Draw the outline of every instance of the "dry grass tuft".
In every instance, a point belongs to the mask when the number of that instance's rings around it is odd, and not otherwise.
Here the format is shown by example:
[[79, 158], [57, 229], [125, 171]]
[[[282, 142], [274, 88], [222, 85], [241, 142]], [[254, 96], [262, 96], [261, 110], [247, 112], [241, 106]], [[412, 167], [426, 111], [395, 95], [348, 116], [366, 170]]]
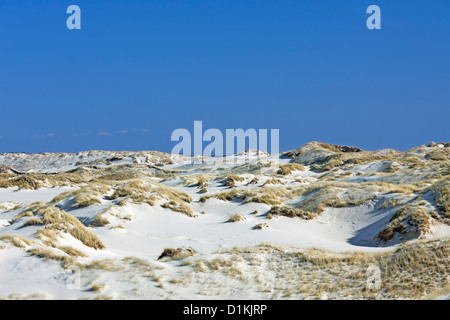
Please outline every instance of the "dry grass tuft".
[[42, 220], [40, 218], [34, 217], [29, 219], [23, 224], [24, 227], [28, 226], [32, 226], [39, 225], [43, 224]]
[[420, 235], [429, 232], [430, 228], [430, 224], [434, 217], [437, 217], [435, 212], [431, 211], [424, 207], [417, 204], [418, 200], [414, 203], [410, 203], [402, 206], [394, 212], [388, 225], [378, 233], [377, 238], [381, 241], [385, 242], [393, 239], [396, 234], [404, 237], [406, 235]]
[[181, 201], [179, 201], [175, 199], [171, 200], [170, 200], [162, 205], [163, 208], [165, 208], [178, 212], [182, 213], [190, 217], [194, 217], [196, 216], [192, 209], [187, 205]]
[[9, 242], [15, 246], [16, 247], [21, 248], [25, 248], [28, 246], [29, 246], [33, 245], [34, 241], [31, 240], [26, 238], [19, 235], [3, 234], [1, 235], [0, 236], [0, 240], [5, 242]]
[[113, 195], [109, 198], [113, 200], [120, 198], [123, 201], [127, 199], [131, 200], [134, 203], [146, 203], [152, 206], [155, 206], [157, 200], [165, 201], [161, 206], [175, 211], [183, 213], [191, 217], [196, 216], [192, 210], [187, 204], [192, 202], [192, 198], [189, 194], [179, 191], [174, 188], [168, 187], [161, 184], [149, 181], [137, 180], [115, 188]]
[[197, 181], [197, 187], [202, 188], [206, 188], [208, 185], [208, 179], [206, 177], [202, 176], [200, 176]]
[[274, 215], [278, 215], [292, 218], [297, 217], [299, 217], [306, 220], [310, 220], [314, 218], [318, 215], [318, 213], [312, 212], [305, 212], [305, 211], [294, 208], [288, 207], [278, 207], [276, 206], [271, 208], [268, 214], [272, 216]]
[[263, 187], [267, 185], [272, 185], [283, 184], [283, 182], [278, 179], [274, 178], [270, 178], [272, 179], [268, 179], [263, 185]]
[[89, 257], [81, 251], [73, 247], [69, 246], [57, 246], [56, 248], [62, 251], [68, 255], [74, 258], [83, 257], [81, 258]]
[[15, 223], [21, 219], [25, 217], [33, 217], [34, 215], [33, 211], [28, 209], [16, 215], [11, 221], [12, 224]]
[[215, 198], [224, 201], [241, 201], [245, 203], [253, 202], [260, 203], [264, 203], [270, 205], [280, 205], [284, 201], [286, 196], [288, 192], [284, 187], [278, 186], [265, 186], [265, 187], [237, 190], [239, 189], [235, 189], [225, 192], [218, 193], [201, 197], [199, 201], [204, 202], [211, 198]]
[[281, 165], [277, 173], [283, 175], [288, 175], [292, 174], [293, 171], [305, 171], [305, 167], [303, 165], [296, 163], [287, 163], [289, 164]]
[[228, 187], [232, 188], [236, 186], [236, 182], [241, 182], [245, 180], [245, 179], [239, 176], [234, 174], [235, 175], [229, 175], [224, 181], [224, 186], [228, 186]]
[[85, 245], [92, 248], [97, 249], [104, 249], [105, 247], [102, 241], [94, 234], [83, 225], [78, 219], [66, 212], [54, 207], [46, 207], [39, 209], [35, 214], [41, 216], [42, 223], [45, 225], [45, 229], [53, 231], [61, 231], [69, 233], [75, 238], [81, 241]]
[[38, 248], [32, 248], [26, 251], [29, 255], [34, 256], [48, 260], [53, 260], [59, 262], [65, 266], [76, 265], [78, 265], [75, 259], [72, 257], [68, 255], [63, 253], [61, 254], [49, 249], [48, 249], [40, 247]]
[[231, 215], [228, 221], [229, 222], [234, 222], [243, 221], [247, 219], [242, 215], [238, 213]]
[[296, 207], [304, 212], [314, 215], [323, 212], [328, 207], [343, 207], [360, 205], [373, 199], [375, 191], [380, 189], [369, 184], [359, 184], [334, 181], [333, 182], [327, 181], [329, 182], [318, 182], [312, 185], [297, 188], [291, 191], [287, 197], [291, 199], [300, 197], [297, 202]]
[[255, 230], [261, 230], [267, 228], [269, 228], [269, 225], [266, 223], [260, 223], [256, 225], [252, 228]]
[[448, 155], [443, 151], [445, 150], [437, 149], [426, 154], [425, 158], [428, 159], [436, 161], [444, 161], [449, 160], [449, 159]]
[[[245, 248], [235, 248], [221, 252], [209, 258], [199, 257], [189, 261], [196, 273], [207, 274], [220, 272], [222, 282], [232, 281], [235, 287], [253, 292], [266, 299], [283, 298], [308, 299], [322, 299], [325, 293], [328, 299], [416, 299], [432, 297], [438, 292], [447, 286], [450, 273], [450, 240], [425, 242], [419, 241], [403, 245], [395, 250], [379, 253], [338, 253], [317, 249], [305, 250], [268, 245]], [[378, 270], [378, 281], [375, 275]]]
[[20, 175], [22, 176], [5, 179], [0, 179], [0, 188], [9, 188], [18, 187], [19, 190], [35, 190], [40, 188], [44, 186], [43, 185], [29, 175]]
[[164, 259], [175, 260], [182, 259], [193, 255], [198, 252], [193, 249], [190, 247], [188, 248], [181, 247], [177, 248], [166, 248], [158, 258], [158, 260]]
[[259, 183], [259, 179], [256, 177], [255, 177], [247, 184], [249, 185], [254, 184], [258, 184]]
[[450, 177], [446, 176], [440, 180], [434, 185], [430, 188], [435, 201], [436, 201], [436, 205], [439, 211], [444, 217], [446, 219], [450, 219]]
[[90, 184], [90, 185], [81, 188], [71, 193], [72, 196], [74, 196], [74, 203], [73, 207], [77, 207], [81, 208], [86, 207], [97, 204], [101, 204], [100, 198], [107, 194], [111, 188], [109, 186], [103, 185]]

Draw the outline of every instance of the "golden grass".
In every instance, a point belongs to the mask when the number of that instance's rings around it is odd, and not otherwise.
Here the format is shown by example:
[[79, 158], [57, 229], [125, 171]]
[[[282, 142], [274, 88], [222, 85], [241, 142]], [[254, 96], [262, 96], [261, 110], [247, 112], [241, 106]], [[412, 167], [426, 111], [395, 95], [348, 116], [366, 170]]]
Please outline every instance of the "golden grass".
[[201, 197], [199, 201], [204, 202], [211, 198], [215, 198], [224, 201], [231, 201], [233, 200], [242, 201], [245, 203], [253, 202], [260, 203], [265, 203], [269, 205], [277, 205], [281, 204], [287, 192], [285, 188], [273, 187], [266, 186], [266, 187], [239, 190], [235, 189], [228, 191], [205, 196]]
[[165, 208], [178, 212], [182, 213], [190, 217], [194, 217], [196, 216], [192, 209], [187, 205], [181, 201], [178, 201], [174, 199], [175, 200], [170, 200], [162, 205], [163, 208]]
[[78, 206], [79, 208], [88, 207], [97, 204], [101, 204], [101, 202], [99, 198], [91, 194], [79, 194], [75, 197], [74, 201]]
[[246, 220], [244, 216], [238, 213], [231, 215], [228, 221], [229, 222], [235, 222], [242, 221]]
[[269, 228], [269, 225], [266, 223], [260, 223], [256, 225], [252, 228], [255, 230], [261, 230], [265, 228]]
[[241, 182], [245, 180], [244, 178], [239, 176], [235, 174], [234, 174], [227, 176], [227, 177], [224, 181], [224, 186], [228, 186], [228, 187], [232, 188], [236, 186], [236, 182]]
[[206, 187], [202, 187], [199, 192], [201, 194], [203, 194], [208, 193], [208, 189]]
[[268, 214], [272, 215], [278, 215], [292, 218], [297, 217], [307, 220], [310, 220], [316, 217], [317, 217], [318, 213], [316, 212], [309, 212], [289, 207], [278, 207], [276, 206], [271, 208]]
[[263, 187], [267, 185], [273, 185], [282, 184], [283, 182], [278, 179], [274, 178], [273, 178], [266, 180], [263, 185]]
[[18, 221], [24, 217], [33, 217], [34, 215], [33, 211], [28, 209], [16, 215], [11, 221], [12, 224]]
[[66, 266], [75, 265], [79, 265], [74, 258], [68, 255], [63, 253], [61, 254], [49, 249], [48, 249], [40, 247], [38, 248], [32, 248], [27, 250], [27, 253], [32, 256], [34, 256], [45, 259], [46, 260], [51, 260], [59, 262], [63, 265]]
[[31, 190], [35, 190], [44, 187], [69, 186], [73, 186], [88, 182], [91, 178], [76, 173], [63, 172], [59, 173], [53, 174], [31, 173], [22, 174], [18, 176], [15, 175], [10, 177], [0, 176], [0, 188], [18, 187], [20, 189]]
[[12, 202], [11, 202], [7, 201], [9, 202], [4, 202], [0, 203], [0, 211], [8, 212], [21, 209], [24, 205], [20, 203]]
[[68, 255], [74, 258], [83, 257], [81, 258], [89, 257], [81, 251], [73, 247], [69, 246], [57, 246], [56, 248], [62, 251]]
[[0, 241], [8, 242], [12, 244], [16, 247], [21, 248], [25, 248], [28, 246], [29, 246], [33, 245], [34, 241], [26, 238], [19, 235], [3, 234], [1, 235], [0, 236]]
[[121, 200], [128, 199], [135, 203], [147, 203], [153, 207], [158, 199], [165, 201], [162, 205], [162, 207], [186, 214], [191, 217], [196, 216], [192, 210], [187, 204], [192, 202], [192, 198], [189, 194], [179, 191], [174, 188], [168, 187], [158, 183], [148, 181], [136, 180], [121, 186], [115, 187], [113, 195], [109, 198], [113, 200], [121, 198]]
[[[219, 272], [224, 277], [222, 281], [234, 281], [235, 286], [240, 287], [239, 281], [245, 290], [254, 290], [260, 293], [267, 293], [264, 298], [272, 298], [321, 299], [325, 293], [328, 299], [420, 299], [433, 297], [447, 287], [450, 273], [450, 240], [425, 242], [415, 241], [401, 246], [395, 250], [379, 253], [338, 253], [317, 249], [305, 250], [268, 245], [227, 250], [216, 254], [212, 258], [199, 257], [191, 262], [194, 271], [205, 274]], [[374, 269], [379, 271], [379, 282], [372, 281]]]
[[224, 201], [231, 201], [235, 198], [236, 198], [240, 199], [241, 191], [234, 189], [233, 190], [225, 192], [218, 193], [211, 195], [203, 196], [198, 200], [201, 202], [205, 202], [209, 199], [211, 198], [215, 198]]
[[46, 300], [47, 298], [48, 297], [44, 294], [38, 293], [34, 293], [29, 295], [25, 295], [14, 293], [12, 294], [10, 294], [6, 297], [0, 297], [0, 300], [19, 300], [23, 301], [28, 300]]
[[383, 182], [374, 182], [366, 183], [368, 182], [364, 183], [364, 184], [376, 186], [380, 186], [381, 187], [380, 191], [390, 193], [396, 193], [411, 194], [420, 190], [420, 189], [417, 185], [413, 184], [395, 184]]
[[436, 213], [433, 212], [424, 207], [419, 205], [417, 199], [414, 203], [404, 205], [397, 209], [392, 216], [388, 225], [378, 233], [377, 238], [380, 240], [385, 242], [393, 239], [396, 234], [400, 235], [409, 234], [423, 234], [428, 232], [434, 215], [437, 219]]
[[56, 230], [52, 228], [41, 228], [37, 230], [36, 231], [35, 235], [46, 244], [51, 245], [56, 242], [59, 235], [60, 235], [60, 231]]
[[36, 217], [35, 217], [28, 219], [23, 225], [24, 227], [28, 226], [41, 225], [43, 223], [41, 219]]
[[200, 176], [197, 180], [197, 187], [202, 188], [204, 188], [208, 186], [208, 179], [204, 176]]
[[91, 287], [91, 291], [96, 292], [100, 292], [105, 286], [105, 284], [100, 285], [94, 284]]
[[98, 227], [102, 227], [107, 225], [110, 224], [109, 220], [105, 217], [103, 216], [113, 207], [115, 207], [112, 205], [104, 209], [99, 213], [98, 213], [94, 219], [92, 225]]
[[91, 269], [101, 270], [108, 271], [112, 271], [116, 270], [116, 268], [113, 260], [94, 260], [86, 266], [86, 268]]
[[336, 153], [317, 159], [311, 167], [314, 170], [318, 170], [323, 172], [328, 171], [338, 167], [343, 168], [347, 166], [359, 165], [363, 165], [376, 162], [388, 161], [389, 163], [384, 171], [387, 172], [394, 172], [398, 170], [393, 164], [395, 162], [416, 168], [425, 165], [416, 154], [407, 152], [395, 154], [376, 154], [372, 152], [365, 152], [351, 153]]
[[61, 231], [66, 232], [70, 234], [75, 238], [81, 241], [85, 245], [92, 248], [97, 249], [104, 249], [105, 247], [102, 241], [94, 234], [90, 231], [76, 218], [70, 214], [57, 208], [53, 207], [44, 207], [36, 211], [36, 215], [41, 216], [42, 223], [45, 225], [45, 229], [57, 231]]
[[175, 260], [183, 259], [191, 256], [197, 253], [195, 250], [189, 247], [189, 248], [180, 247], [178, 248], [165, 248], [161, 255], [159, 256], [158, 260], [164, 259]]
[[7, 188], [18, 187], [20, 191], [21, 190], [25, 189], [26, 190], [33, 190], [38, 189], [42, 187], [42, 184], [28, 175], [21, 175], [20, 177], [7, 179], [0, 179], [0, 188]]
[[446, 219], [450, 219], [450, 176], [446, 176], [440, 180], [434, 185], [430, 188], [435, 201], [436, 201], [436, 205], [439, 211]]
[[303, 165], [296, 163], [289, 163], [287, 164], [281, 165], [277, 173], [283, 175], [288, 175], [292, 174], [293, 171], [305, 171], [305, 167]]
[[334, 181], [332, 182], [329, 181], [325, 182], [319, 182], [309, 186], [304, 186], [293, 190], [286, 196], [290, 199], [300, 197], [299, 200], [295, 206], [307, 214], [307, 216], [314, 216], [324, 211], [328, 207], [344, 207], [361, 205], [373, 199], [373, 191], [377, 189], [377, 188], [370, 185], [364, 185], [360, 184]]
[[426, 154], [425, 158], [430, 159], [436, 161], [445, 161], [450, 159], [444, 150], [446, 149], [436, 149]]
[[110, 186], [95, 184], [90, 184], [77, 190], [72, 192], [71, 194], [74, 198], [74, 207], [76, 206], [80, 208], [86, 207], [97, 204], [101, 204], [100, 198], [104, 196], [110, 190]]

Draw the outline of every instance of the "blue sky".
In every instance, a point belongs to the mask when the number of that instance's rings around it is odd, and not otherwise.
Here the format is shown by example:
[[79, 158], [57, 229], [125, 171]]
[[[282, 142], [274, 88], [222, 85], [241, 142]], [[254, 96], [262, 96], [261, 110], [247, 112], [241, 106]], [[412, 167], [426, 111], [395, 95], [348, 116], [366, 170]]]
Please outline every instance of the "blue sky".
[[[1, 0], [0, 6], [0, 152], [75, 152], [83, 150], [153, 150], [170, 151], [176, 143], [170, 141], [171, 132], [179, 127], [193, 131], [193, 120], [202, 120], [204, 128], [233, 129], [280, 129], [280, 150], [290, 150], [313, 140], [355, 146], [370, 150], [386, 147], [403, 150], [432, 141], [449, 141], [450, 99], [450, 0], [419, 1], [355, 0], [237, 1], [169, 1]], [[368, 30], [366, 8], [372, 4], [381, 6], [382, 30]], [[82, 30], [68, 30], [66, 7], [76, 3], [81, 9]]]

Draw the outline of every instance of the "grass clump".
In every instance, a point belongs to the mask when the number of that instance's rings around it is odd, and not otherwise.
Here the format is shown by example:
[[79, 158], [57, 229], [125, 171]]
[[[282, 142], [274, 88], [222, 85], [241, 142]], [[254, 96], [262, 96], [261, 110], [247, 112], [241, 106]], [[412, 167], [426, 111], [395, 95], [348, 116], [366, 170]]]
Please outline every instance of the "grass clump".
[[232, 188], [236, 186], [236, 182], [241, 182], [245, 180], [244, 178], [234, 174], [232, 175], [227, 176], [227, 177], [224, 181], [224, 186], [226, 186]]
[[206, 187], [202, 187], [199, 192], [201, 194], [203, 194], [208, 193], [208, 189]]
[[43, 223], [41, 219], [36, 217], [35, 217], [28, 219], [23, 225], [23, 227], [30, 226], [38, 225], [42, 225]]
[[80, 257], [84, 258], [89, 257], [81, 251], [71, 246], [57, 246], [56, 248], [60, 250], [70, 256], [74, 258], [76, 258]]
[[197, 187], [202, 188], [200, 189], [205, 188], [208, 186], [208, 179], [206, 177], [202, 176], [200, 176], [197, 180]]
[[386, 242], [393, 239], [396, 235], [403, 236], [408, 235], [423, 234], [429, 232], [430, 224], [434, 217], [437, 217], [435, 212], [430, 211], [426, 208], [415, 203], [411, 203], [401, 207], [395, 211], [390, 220], [389, 224], [382, 230], [378, 234], [376, 238], [382, 242]]
[[283, 175], [288, 175], [292, 174], [293, 171], [305, 171], [305, 167], [303, 165], [296, 163], [289, 163], [287, 164], [281, 165], [277, 173]]
[[436, 149], [426, 154], [425, 158], [428, 159], [436, 161], [444, 161], [448, 160], [448, 156], [447, 155], [444, 151], [440, 149]]
[[92, 223], [92, 225], [98, 227], [102, 227], [107, 225], [110, 224], [109, 220], [104, 216], [113, 206], [113, 205], [108, 207], [103, 210], [98, 214], [97, 214]]
[[444, 217], [446, 219], [450, 219], [450, 176], [446, 176], [439, 181], [431, 187], [431, 192], [436, 203], [436, 205], [439, 211]]
[[248, 181], [248, 185], [254, 184], [258, 184], [259, 183], [259, 179], [256, 177], [254, 177], [249, 183]]
[[39, 182], [28, 175], [20, 175], [22, 176], [6, 179], [0, 179], [0, 188], [11, 188], [16, 187], [20, 190], [35, 190], [40, 188], [44, 186]]
[[27, 246], [31, 246], [34, 242], [31, 240], [26, 238], [19, 235], [3, 234], [1, 236], [0, 234], [0, 239], [1, 241], [8, 242], [12, 244], [16, 247], [21, 248], [26, 248]]
[[278, 179], [274, 178], [270, 178], [272, 179], [268, 179], [263, 185], [263, 187], [267, 185], [271, 185], [282, 184], [283, 182]]
[[260, 223], [256, 225], [252, 228], [255, 230], [261, 230], [267, 228], [269, 228], [269, 225], [266, 223]]
[[246, 218], [242, 215], [238, 213], [231, 215], [228, 221], [229, 222], [233, 222], [244, 221], [245, 219]]
[[255, 202], [256, 203], [264, 203], [270, 205], [280, 205], [283, 201], [288, 192], [284, 187], [276, 186], [266, 186], [261, 188], [243, 189], [242, 190], [234, 189], [229, 191], [203, 196], [200, 199], [201, 202], [206, 202], [207, 199], [213, 198], [218, 199], [224, 201], [241, 201], [245, 203]]
[[178, 247], [180, 248], [165, 248], [161, 255], [158, 258], [158, 260], [165, 259], [172, 260], [176, 260], [185, 258], [193, 255], [198, 252], [196, 252], [192, 247], [187, 248], [183, 247]]
[[74, 203], [73, 207], [77, 207], [82, 208], [97, 204], [101, 204], [100, 198], [107, 194], [111, 187], [104, 185], [89, 185], [75, 191], [70, 195], [74, 196]]
[[25, 217], [33, 217], [34, 215], [33, 211], [28, 209], [28, 210], [23, 211], [15, 216], [11, 221], [12, 224], [16, 222]]
[[161, 184], [148, 181], [136, 180], [123, 185], [116, 187], [113, 194], [110, 198], [110, 200], [121, 199], [118, 201], [123, 201], [127, 199], [131, 200], [134, 203], [146, 203], [153, 207], [156, 203], [156, 201], [162, 201], [161, 207], [170, 209], [174, 211], [183, 213], [193, 218], [195, 215], [191, 208], [187, 204], [192, 202], [192, 198], [189, 194], [182, 192], [170, 187], [165, 186]]
[[44, 248], [38, 247], [40, 248], [32, 248], [26, 251], [29, 255], [34, 256], [45, 259], [46, 260], [51, 260], [59, 262], [65, 266], [74, 265], [78, 265], [73, 257], [63, 253], [61, 254], [52, 250]]
[[[372, 299], [418, 299], [432, 297], [443, 288], [448, 288], [448, 278], [450, 274], [450, 240], [445, 240], [427, 242], [419, 241], [401, 246], [395, 249], [379, 253], [371, 253], [353, 252], [339, 253], [318, 249], [310, 249], [304, 250], [290, 247], [267, 245], [253, 247], [235, 248], [221, 252], [209, 258], [199, 257], [191, 262], [196, 272], [208, 274], [220, 272], [224, 282], [233, 281], [236, 286], [246, 290], [252, 287], [265, 299], [285, 298], [306, 299], [321, 299], [326, 292], [328, 299], [356, 299], [361, 300]], [[378, 283], [375, 275], [374, 270], [378, 271]]]
[[36, 214], [37, 215], [41, 216], [41, 220], [47, 230], [67, 232], [87, 246], [96, 249], [104, 249], [105, 247], [102, 241], [94, 234], [89, 230], [76, 218], [70, 214], [57, 208], [53, 207], [45, 207], [38, 210]]
[[287, 206], [282, 207], [274, 206], [276, 207], [272, 207], [268, 213], [269, 216], [270, 214], [273, 218], [273, 215], [278, 215], [293, 218], [298, 217], [306, 220], [310, 220], [314, 218], [318, 215], [318, 213], [312, 212], [306, 212], [302, 210], [296, 209], [298, 208], [286, 207]]
[[292, 190], [288, 196], [288, 198], [299, 198], [295, 206], [302, 211], [314, 216], [321, 213], [328, 207], [335, 207], [335, 208], [360, 205], [373, 199], [377, 187], [369, 185], [332, 181], [334, 182], [327, 181], [329, 182], [320, 182], [312, 185], [299, 188]]
[[174, 200], [170, 200], [162, 205], [163, 208], [165, 208], [178, 212], [182, 213], [190, 217], [194, 217], [196, 216], [192, 209], [186, 204], [183, 202], [176, 199], [172, 199]]

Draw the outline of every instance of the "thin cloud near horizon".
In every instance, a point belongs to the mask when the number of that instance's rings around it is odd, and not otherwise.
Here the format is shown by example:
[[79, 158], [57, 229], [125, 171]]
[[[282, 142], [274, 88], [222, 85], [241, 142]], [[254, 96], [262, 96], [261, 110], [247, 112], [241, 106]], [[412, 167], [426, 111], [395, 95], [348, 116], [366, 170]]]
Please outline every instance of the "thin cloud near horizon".
[[[99, 130], [95, 132], [91, 131], [87, 132], [67, 134], [57, 134], [53, 133], [39, 134], [35, 134], [30, 137], [34, 138], [39, 138], [41, 139], [59, 137], [85, 137], [94, 135], [102, 137], [108, 137], [127, 134], [132, 133], [146, 133], [150, 130], [143, 128], [140, 129], [136, 128], [130, 129], [124, 129], [111, 131], [107, 130]], [[0, 138], [5, 138], [5, 136], [0, 136]]]

